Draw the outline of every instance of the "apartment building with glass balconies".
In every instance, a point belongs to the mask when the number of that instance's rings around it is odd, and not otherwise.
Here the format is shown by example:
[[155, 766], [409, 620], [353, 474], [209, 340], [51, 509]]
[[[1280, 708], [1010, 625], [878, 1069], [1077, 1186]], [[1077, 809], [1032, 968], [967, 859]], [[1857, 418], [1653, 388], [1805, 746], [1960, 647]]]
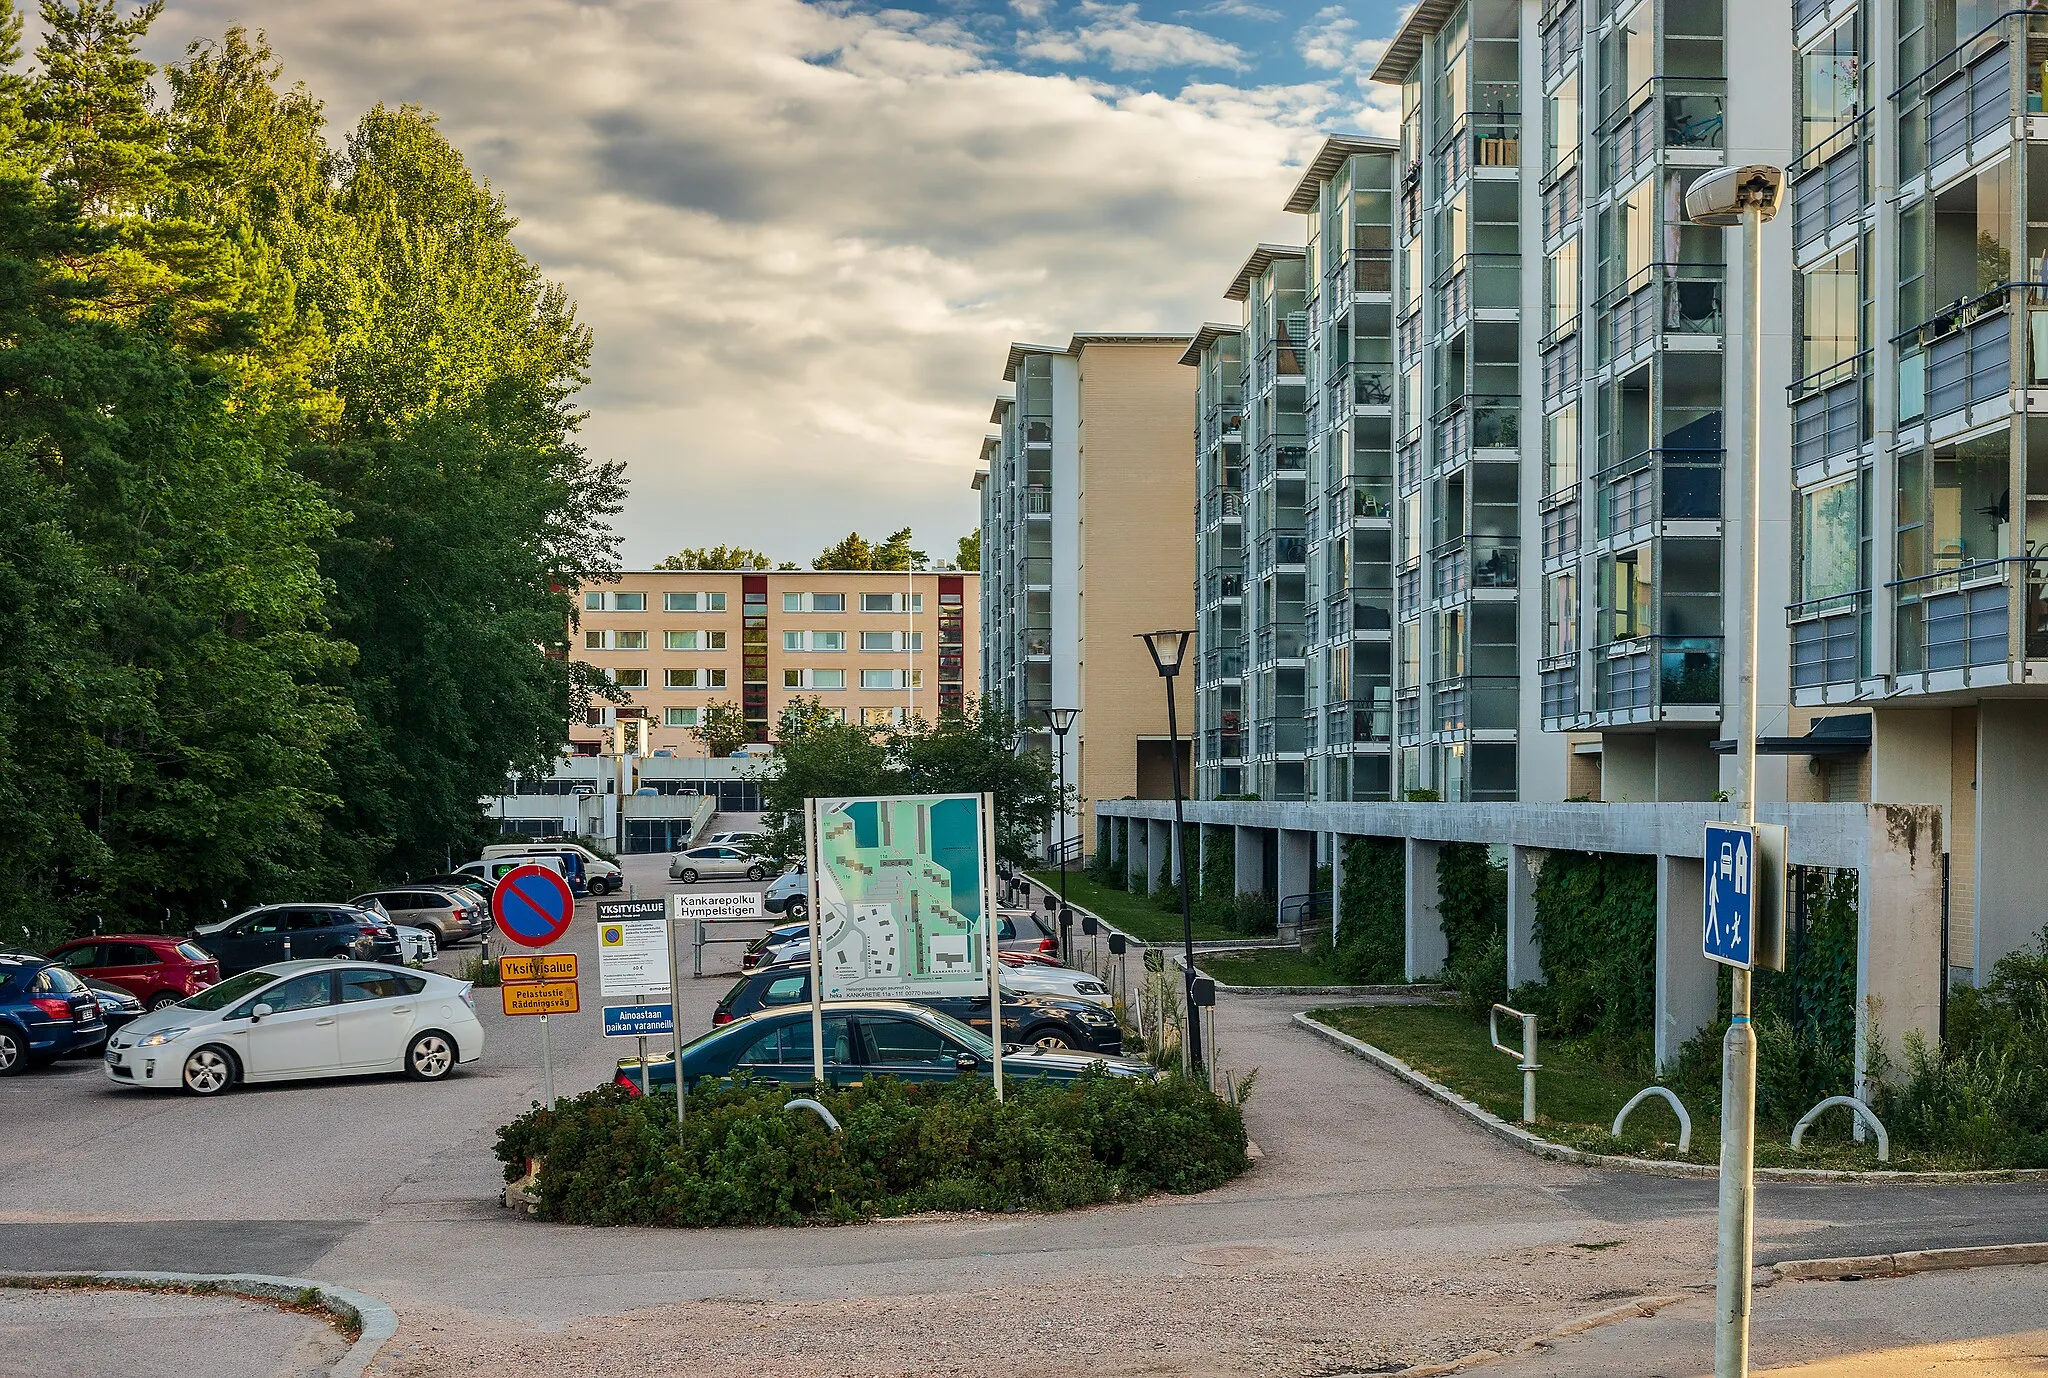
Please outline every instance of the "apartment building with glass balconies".
[[1244, 446], [1245, 362], [1241, 328], [1207, 323], [1198, 332], [1179, 361], [1196, 369], [1195, 442], [1196, 486], [1195, 522], [1197, 638], [1199, 652], [1194, 671], [1194, 798], [1213, 799], [1244, 794], [1243, 674], [1245, 661], [1243, 511], [1245, 492]]
[[[1051, 706], [1081, 710], [1064, 746], [1066, 776], [1081, 801], [1067, 836], [1081, 838], [1094, 798], [1170, 796], [1171, 770], [1164, 692], [1139, 633], [1160, 628], [1194, 628], [1194, 551], [1185, 522], [1195, 493], [1193, 448], [1186, 420], [1187, 379], [1178, 362], [1190, 343], [1187, 335], [1083, 333], [1064, 346], [1011, 345], [1003, 376], [1011, 394], [997, 399], [974, 482], [981, 501], [984, 683], [1019, 715], [1030, 749], [1057, 749], [1042, 712]], [[1184, 784], [1191, 781], [1189, 678], [1182, 678], [1180, 753]]]
[[1393, 404], [1396, 381], [1393, 323], [1393, 242], [1398, 144], [1349, 136], [1327, 139], [1285, 205], [1305, 218], [1304, 274], [1308, 317], [1308, 347], [1303, 410], [1307, 453], [1304, 516], [1307, 558], [1303, 623], [1306, 668], [1304, 734], [1310, 799], [1383, 801], [1392, 797], [1395, 488], [1393, 466]]

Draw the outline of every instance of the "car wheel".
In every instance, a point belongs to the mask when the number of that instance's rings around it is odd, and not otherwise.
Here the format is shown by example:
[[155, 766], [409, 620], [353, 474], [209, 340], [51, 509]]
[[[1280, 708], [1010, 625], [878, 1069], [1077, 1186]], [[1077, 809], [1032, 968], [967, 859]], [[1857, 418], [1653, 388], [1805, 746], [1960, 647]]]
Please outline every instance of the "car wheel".
[[232, 1054], [217, 1046], [207, 1045], [196, 1050], [186, 1058], [182, 1072], [182, 1082], [189, 1092], [202, 1096], [219, 1095], [233, 1086], [237, 1076], [237, 1070]]
[[160, 992], [148, 1001], [146, 1007], [149, 1012], [156, 1012], [181, 1003], [182, 997], [174, 992]]
[[11, 1029], [0, 1027], [0, 1076], [14, 1075], [22, 1071], [26, 1064], [23, 1039]]
[[692, 868], [684, 868], [677, 873], [675, 878], [686, 884], [694, 884], [698, 878], [698, 872]]
[[750, 866], [746, 873], [746, 877], [749, 881], [758, 882], [765, 879], [767, 874], [766, 869], [760, 865]]
[[792, 898], [785, 905], [783, 912], [785, 917], [794, 923], [806, 920], [808, 916], [808, 910], [807, 901], [802, 898]]
[[456, 1046], [449, 1036], [435, 1030], [430, 1030], [415, 1036], [408, 1048], [405, 1060], [405, 1072], [414, 1080], [431, 1081], [443, 1079], [453, 1070], [457, 1060]]
[[1074, 1045], [1064, 1031], [1056, 1027], [1047, 1026], [1032, 1032], [1026, 1037], [1032, 1046], [1050, 1051], [1061, 1051], [1070, 1050]]

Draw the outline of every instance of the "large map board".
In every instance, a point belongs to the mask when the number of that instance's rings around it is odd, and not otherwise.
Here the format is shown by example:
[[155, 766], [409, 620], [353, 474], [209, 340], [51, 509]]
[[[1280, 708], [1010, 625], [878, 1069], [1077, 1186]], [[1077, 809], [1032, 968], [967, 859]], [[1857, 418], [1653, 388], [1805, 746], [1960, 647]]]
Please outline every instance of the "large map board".
[[985, 891], [989, 873], [980, 795], [815, 800], [816, 862], [813, 884], [821, 943], [820, 967], [823, 999], [886, 999], [938, 994], [970, 994], [989, 983]]

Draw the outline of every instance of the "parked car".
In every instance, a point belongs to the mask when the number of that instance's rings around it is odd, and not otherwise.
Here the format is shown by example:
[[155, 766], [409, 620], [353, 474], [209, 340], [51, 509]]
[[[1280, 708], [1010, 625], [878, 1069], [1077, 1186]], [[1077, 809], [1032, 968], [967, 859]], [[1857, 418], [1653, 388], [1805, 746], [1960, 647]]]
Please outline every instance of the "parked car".
[[447, 888], [462, 887], [481, 898], [487, 906], [496, 888], [496, 880], [476, 873], [465, 874], [453, 872], [424, 877], [418, 884]]
[[124, 988], [151, 1010], [176, 1003], [216, 983], [221, 977], [220, 965], [211, 954], [195, 942], [171, 935], [119, 934], [77, 939], [58, 945], [47, 955], [91, 979]]
[[217, 955], [222, 974], [232, 976], [271, 962], [308, 958], [356, 958], [397, 963], [403, 959], [396, 928], [367, 909], [344, 904], [261, 905], [226, 920], [197, 927], [189, 935]]
[[493, 844], [482, 849], [480, 856], [486, 861], [508, 856], [532, 857], [541, 856], [574, 857], [581, 868], [582, 879], [592, 895], [618, 893], [624, 886], [623, 872], [616, 863], [605, 859], [577, 842], [532, 840], [523, 842]]
[[97, 1001], [102, 1018], [110, 1035], [147, 1012], [145, 1006], [130, 991], [103, 981], [82, 977]]
[[807, 921], [777, 924], [765, 934], [751, 942], [742, 955], [742, 969], [746, 970], [790, 960], [784, 951], [799, 942], [807, 955], [809, 926]]
[[[1123, 1051], [1122, 1031], [1114, 1015], [1095, 1003], [1069, 996], [1005, 992], [1003, 1000], [1004, 1043], [1117, 1055]], [[761, 968], [742, 976], [722, 997], [713, 1015], [714, 1026], [741, 1019], [761, 1009], [809, 1003], [811, 986], [808, 962]], [[986, 1033], [990, 1023], [990, 1003], [985, 987], [972, 993], [917, 998], [906, 1002], [932, 1009]]]
[[784, 915], [793, 922], [808, 918], [809, 886], [806, 864], [799, 863], [786, 870], [773, 881], [764, 893], [763, 906], [768, 913]]
[[[995, 1048], [984, 1034], [934, 1010], [906, 1002], [864, 1001], [832, 1003], [823, 1015], [826, 1077], [834, 1085], [885, 1075], [920, 1081], [992, 1075]], [[711, 1030], [680, 1049], [685, 1085], [732, 1076], [749, 1076], [799, 1085], [811, 1085], [814, 1071], [811, 1013], [807, 1007], [766, 1010]], [[1004, 1077], [1072, 1081], [1097, 1066], [1112, 1075], [1152, 1078], [1155, 1070], [1138, 1060], [1033, 1048], [1003, 1053]], [[637, 1059], [621, 1059], [613, 1082], [639, 1095], [643, 1073], [649, 1090], [674, 1090], [677, 1058], [672, 1054], [651, 1060], [644, 1068]]]
[[668, 869], [669, 878], [689, 884], [701, 879], [723, 879], [744, 878], [751, 881], [759, 881], [766, 878], [771, 868], [770, 863], [740, 848], [721, 844], [693, 847], [676, 852], [671, 858]]
[[1031, 961], [1017, 963], [1003, 962], [1000, 977], [1002, 990], [1007, 994], [1059, 996], [1087, 1001], [1105, 1008], [1111, 1005], [1111, 994], [1106, 984], [1089, 972]]
[[29, 1067], [41, 1066], [70, 1054], [97, 1049], [107, 1038], [107, 1027], [98, 1002], [83, 980], [62, 964], [46, 958], [11, 953], [0, 956], [0, 1076], [14, 1075]]
[[570, 875], [570, 866], [559, 856], [534, 856], [518, 855], [482, 859], [465, 863], [457, 868], [455, 873], [467, 880], [473, 879], [487, 881], [495, 889], [496, 883], [505, 875], [525, 865], [539, 865], [558, 872], [571, 886], [572, 892], [582, 885], [580, 879]]
[[751, 849], [760, 843], [764, 836], [760, 830], [721, 831], [702, 839], [702, 845], [731, 845]]
[[404, 962], [408, 965], [431, 963], [439, 954], [440, 948], [437, 936], [432, 929], [401, 925], [397, 928]]
[[108, 1040], [106, 1075], [115, 1085], [185, 1089], [198, 1095], [216, 1095], [238, 1083], [397, 1072], [433, 1082], [481, 1056], [484, 1040], [468, 981], [394, 966], [325, 960], [271, 963], [230, 978], [177, 1006], [146, 1015]]
[[1057, 954], [1059, 950], [1058, 936], [1052, 919], [1030, 910], [998, 910], [996, 924], [999, 949], [1004, 952], [1015, 952]]
[[362, 907], [380, 906], [395, 925], [429, 929], [433, 932], [437, 946], [452, 946], [459, 942], [478, 937], [484, 932], [489, 920], [487, 902], [478, 899], [472, 890], [423, 885], [380, 890], [356, 897], [349, 903]]

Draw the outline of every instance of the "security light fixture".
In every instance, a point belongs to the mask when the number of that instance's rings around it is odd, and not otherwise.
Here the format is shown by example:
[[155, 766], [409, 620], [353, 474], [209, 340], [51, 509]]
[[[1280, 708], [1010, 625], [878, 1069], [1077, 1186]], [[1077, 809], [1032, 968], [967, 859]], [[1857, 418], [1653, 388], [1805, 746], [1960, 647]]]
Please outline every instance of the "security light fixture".
[[1774, 218], [1785, 202], [1785, 169], [1769, 165], [1746, 165], [1719, 169], [1697, 178], [1686, 191], [1684, 199], [1685, 215], [1693, 223], [1707, 226], [1730, 227], [1742, 224], [1747, 213], [1754, 210], [1760, 221], [1767, 222]]

